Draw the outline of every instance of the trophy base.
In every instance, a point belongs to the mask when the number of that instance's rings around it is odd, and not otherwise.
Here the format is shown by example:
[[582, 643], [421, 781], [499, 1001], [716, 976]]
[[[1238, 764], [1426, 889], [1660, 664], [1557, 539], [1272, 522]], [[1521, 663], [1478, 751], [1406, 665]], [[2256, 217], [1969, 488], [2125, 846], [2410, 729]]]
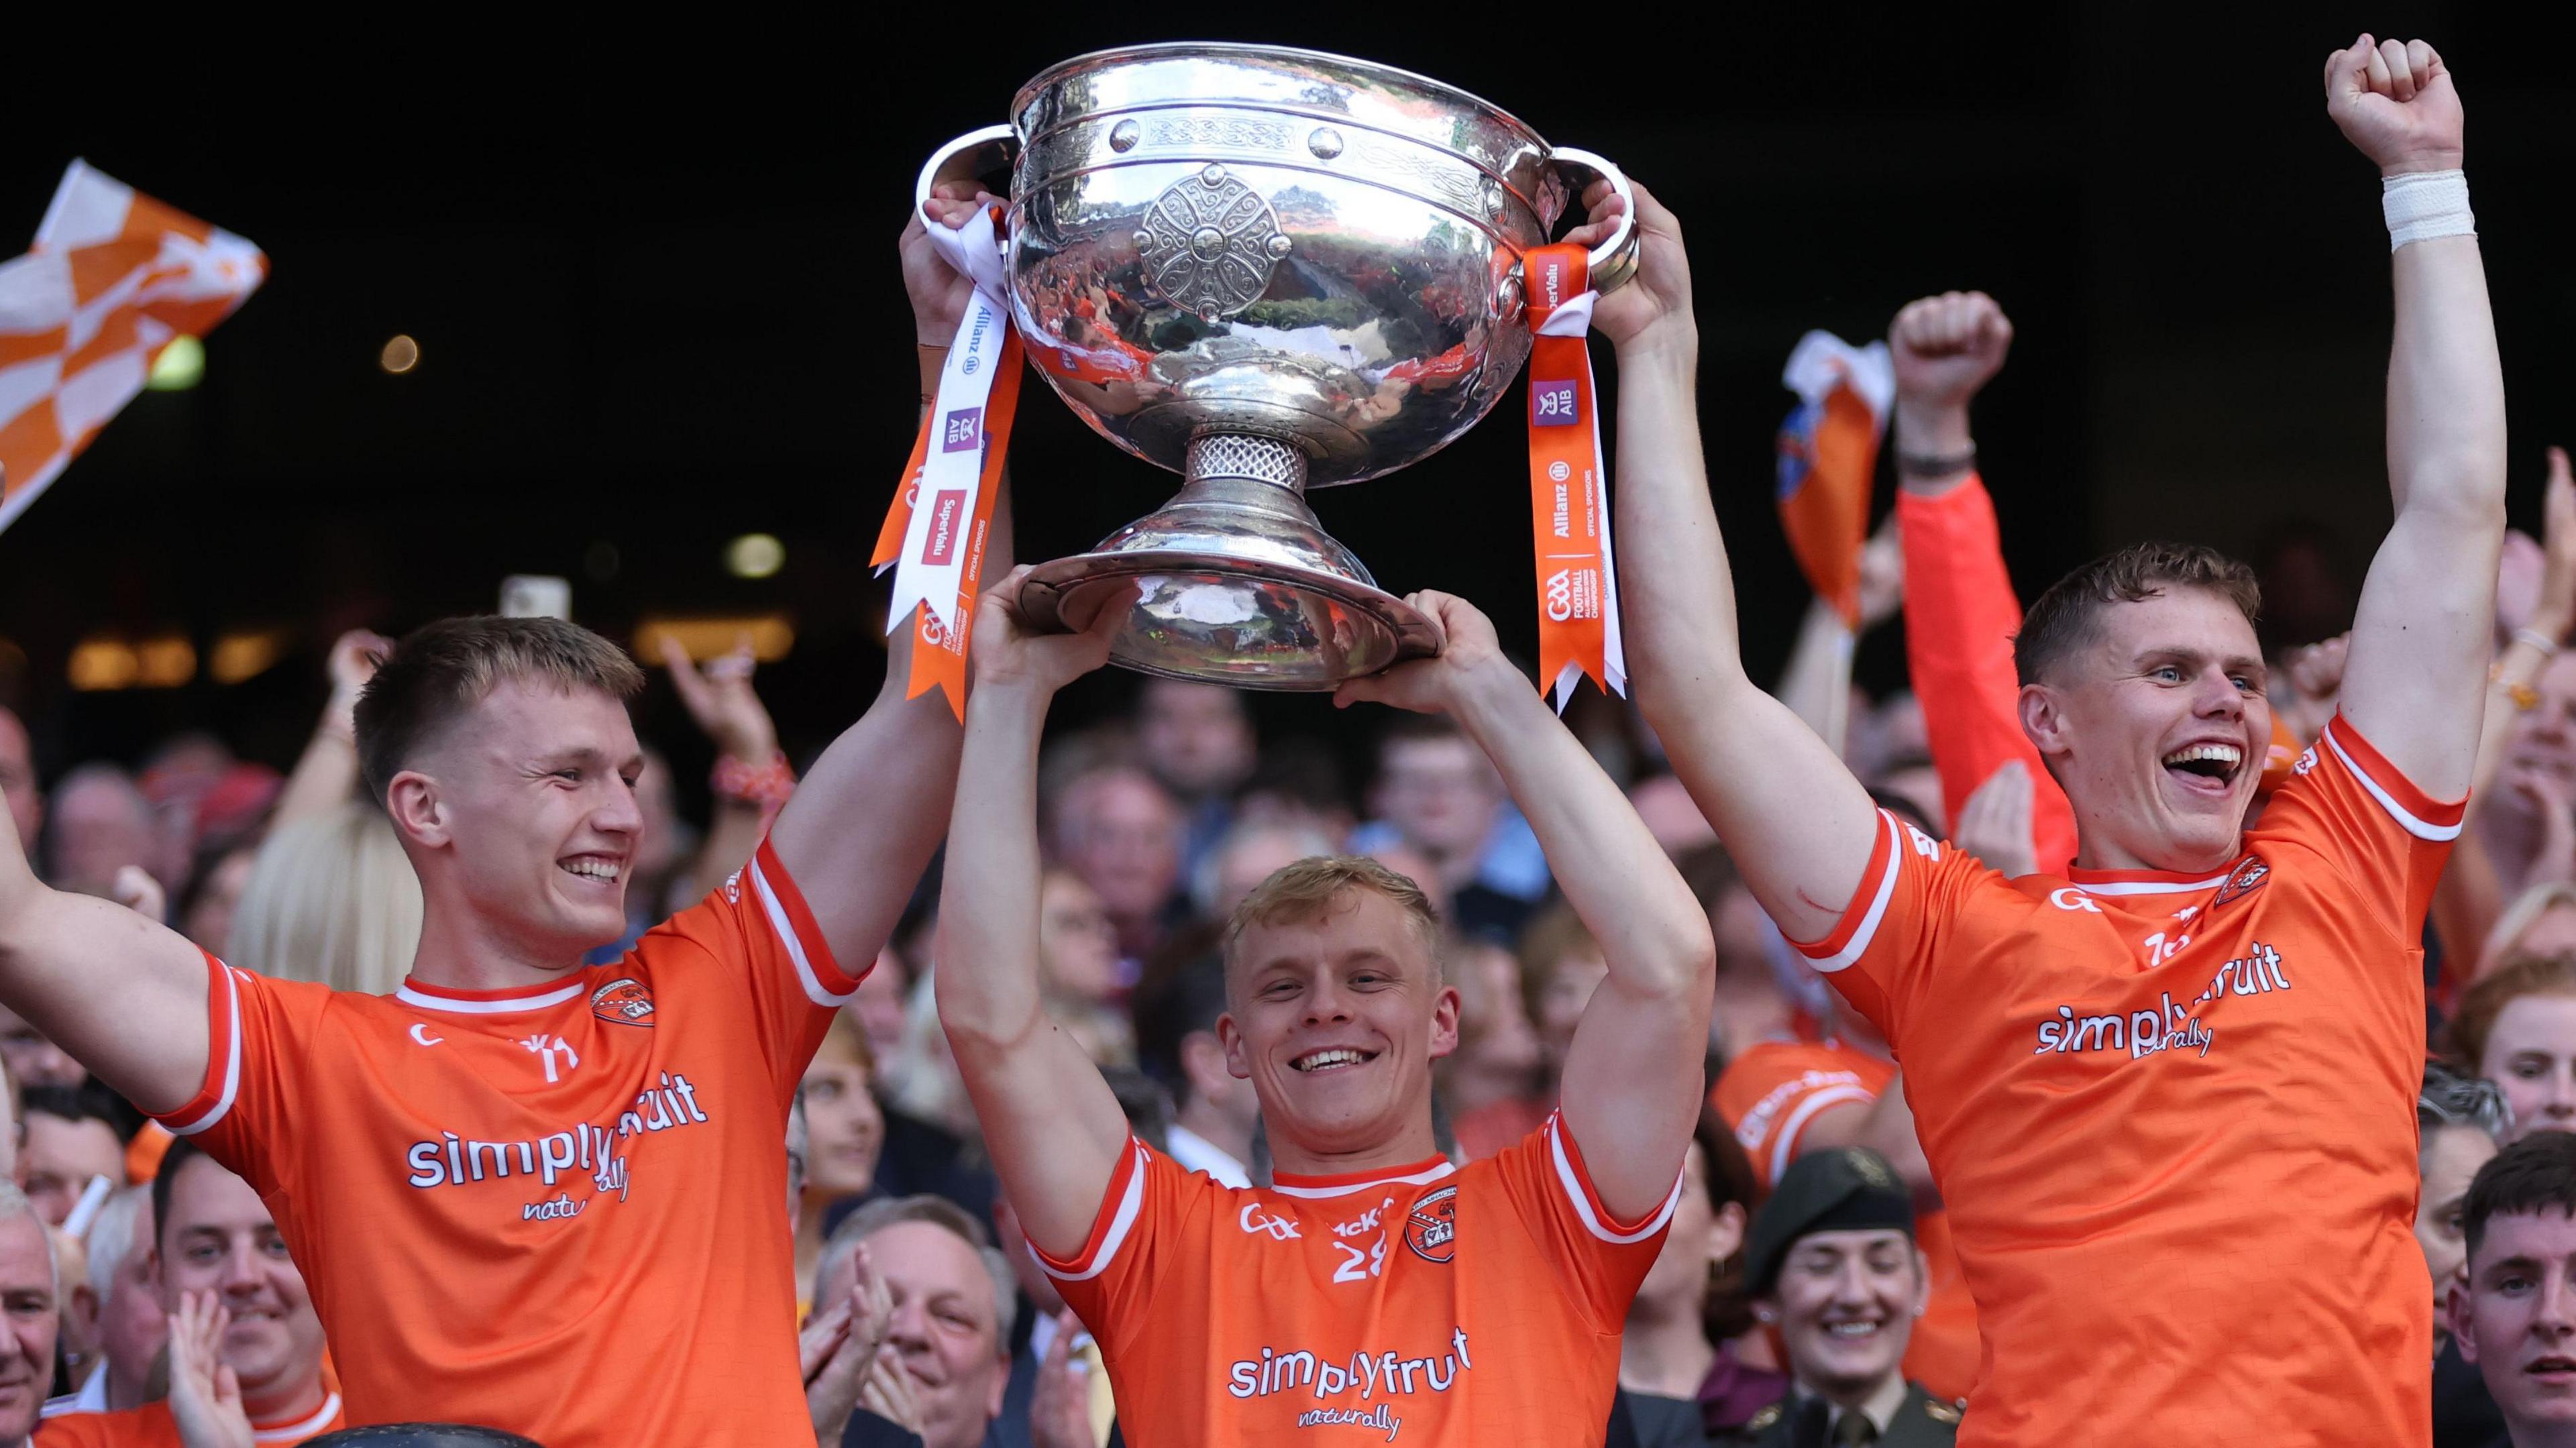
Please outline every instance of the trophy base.
[[1066, 618], [1088, 619], [1108, 592], [1129, 583], [1140, 590], [1129, 619], [1112, 644], [1111, 661], [1143, 673], [1261, 690], [1328, 691], [1347, 679], [1439, 652], [1439, 635], [1428, 617], [1382, 589], [1349, 551], [1323, 531], [1302, 498], [1303, 456], [1288, 444], [1236, 434], [1197, 438], [1189, 449], [1189, 481], [1168, 507], [1113, 534], [1092, 552], [1045, 563], [1024, 579], [1019, 597], [1023, 613], [1039, 627], [1067, 628]]

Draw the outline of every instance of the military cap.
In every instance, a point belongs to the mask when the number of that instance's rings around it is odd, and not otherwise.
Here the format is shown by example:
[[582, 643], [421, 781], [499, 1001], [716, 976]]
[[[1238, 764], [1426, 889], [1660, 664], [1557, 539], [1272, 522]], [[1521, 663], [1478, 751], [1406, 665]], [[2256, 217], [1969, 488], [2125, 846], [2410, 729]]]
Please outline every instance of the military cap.
[[1800, 1238], [1820, 1231], [1901, 1229], [1912, 1236], [1913, 1205], [1910, 1191], [1884, 1157], [1863, 1147], [1844, 1147], [1808, 1154], [1791, 1163], [1754, 1219], [1747, 1241], [1746, 1283], [1757, 1296], [1770, 1292], [1786, 1254]]

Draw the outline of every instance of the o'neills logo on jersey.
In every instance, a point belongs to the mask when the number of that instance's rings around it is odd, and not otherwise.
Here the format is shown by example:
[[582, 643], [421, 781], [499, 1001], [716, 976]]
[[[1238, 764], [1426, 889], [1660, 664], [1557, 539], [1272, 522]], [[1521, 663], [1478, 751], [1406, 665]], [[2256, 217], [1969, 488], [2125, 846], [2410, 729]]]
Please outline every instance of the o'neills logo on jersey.
[[1406, 1359], [1394, 1351], [1373, 1354], [1365, 1348], [1353, 1354], [1346, 1366], [1327, 1361], [1307, 1350], [1280, 1351], [1265, 1347], [1258, 1358], [1239, 1360], [1230, 1366], [1228, 1393], [1237, 1399], [1253, 1399], [1302, 1390], [1319, 1400], [1353, 1393], [1362, 1404], [1379, 1398], [1375, 1408], [1325, 1407], [1300, 1413], [1297, 1426], [1344, 1425], [1373, 1427], [1393, 1439], [1403, 1419], [1392, 1415], [1387, 1399], [1424, 1392], [1446, 1392], [1471, 1363], [1464, 1329], [1454, 1329], [1448, 1353]]
[[1409, 1210], [1405, 1231], [1406, 1244], [1419, 1256], [1428, 1261], [1445, 1264], [1452, 1260], [1456, 1249], [1457, 1188], [1452, 1184], [1435, 1189], [1417, 1199]]
[[595, 1016], [607, 1022], [650, 1027], [654, 1007], [649, 991], [638, 981], [630, 977], [608, 982], [592, 993], [590, 1002]]
[[[452, 1131], [410, 1144], [405, 1153], [408, 1186], [422, 1190], [516, 1179], [548, 1189], [587, 1173], [597, 1196], [614, 1192], [622, 1201], [631, 1187], [626, 1144], [633, 1138], [709, 1122], [693, 1084], [682, 1074], [663, 1072], [609, 1128], [586, 1123], [540, 1137], [498, 1142], [465, 1138]], [[594, 1197], [531, 1202], [522, 1210], [523, 1221], [576, 1216]]]

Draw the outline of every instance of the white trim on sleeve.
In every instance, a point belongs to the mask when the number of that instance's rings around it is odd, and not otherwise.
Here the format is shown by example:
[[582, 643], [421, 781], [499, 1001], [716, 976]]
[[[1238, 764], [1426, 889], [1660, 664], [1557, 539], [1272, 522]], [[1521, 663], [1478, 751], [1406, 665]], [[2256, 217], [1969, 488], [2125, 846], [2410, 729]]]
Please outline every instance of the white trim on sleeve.
[[2336, 729], [2330, 726], [2320, 735], [2330, 749], [2366, 790], [2402, 827], [2417, 838], [2431, 842], [2444, 842], [2455, 840], [2461, 832], [2461, 822], [2438, 825], [2425, 821], [2404, 807], [2348, 753], [2336, 739]]
[[1675, 1210], [1686, 1178], [1678, 1173], [1673, 1189], [1655, 1213], [1638, 1229], [1625, 1233], [1612, 1230], [1593, 1208], [1588, 1187], [1576, 1171], [1564, 1148], [1562, 1122], [1551, 1121], [1548, 1130], [1551, 1159], [1561, 1186], [1581, 1222], [1596, 1238], [1613, 1244], [1626, 1245], [1643, 1241], [1663, 1228]]
[[1078, 1282], [1094, 1278], [1108, 1266], [1131, 1231], [1141, 1211], [1147, 1166], [1141, 1148], [1131, 1145], [1126, 1186], [1107, 1231], [1088, 1265], [1079, 1271], [1062, 1271], [1050, 1264], [1031, 1247], [1030, 1256], [1045, 1273], [1059, 1281]]
[[811, 965], [802, 942], [755, 858], [747, 868], [755, 891], [765, 914], [790, 957], [803, 989], [814, 1005], [828, 1009], [844, 1006], [856, 997], [856, 988], [847, 993], [835, 994], [826, 988]]
[[1898, 874], [1902, 867], [1901, 852], [1906, 844], [1896, 833], [1898, 827], [1892, 815], [1881, 809], [1879, 813], [1883, 832], [1887, 839], [1887, 862], [1867, 911], [1841, 949], [1826, 957], [1808, 957], [1809, 964], [1820, 973], [1836, 973], [1854, 964], [1867, 950], [1890, 902]]
[[242, 1061], [241, 1011], [237, 982], [231, 967], [217, 964], [215, 968], [221, 972], [229, 1006], [227, 1013], [228, 1042], [224, 1082], [217, 1100], [195, 1120], [184, 1125], [163, 1123], [174, 1135], [192, 1136], [213, 1127], [227, 1114], [237, 1097]]

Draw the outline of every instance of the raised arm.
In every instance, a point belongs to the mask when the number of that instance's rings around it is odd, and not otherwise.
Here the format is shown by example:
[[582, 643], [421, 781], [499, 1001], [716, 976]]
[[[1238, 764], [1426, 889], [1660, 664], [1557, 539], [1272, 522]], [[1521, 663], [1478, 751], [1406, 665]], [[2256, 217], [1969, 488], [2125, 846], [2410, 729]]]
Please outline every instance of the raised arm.
[[[2576, 630], [2576, 473], [2564, 448], [2548, 448], [2548, 475], [2544, 490], [2543, 570], [2538, 595], [2497, 659], [2484, 695], [2484, 714], [2463, 828], [2433, 896], [2430, 918], [2443, 943], [2443, 979], [2437, 983], [2437, 1002], [2448, 1006], [2458, 991], [2495, 962], [2486, 958], [2487, 937], [2505, 909], [2507, 886], [2478, 821], [2489, 806], [2508, 746], [2524, 712], [2539, 705], [2536, 681]], [[2531, 774], [2508, 782], [2510, 787], [2528, 793], [2547, 826], [2544, 840], [2566, 827], [2564, 787], [2545, 774]], [[2513, 884], [2517, 890], [2539, 881], [2523, 870]], [[2514, 622], [2500, 599], [2498, 627]], [[2541, 864], [2556, 851], [2544, 847]]]
[[1910, 302], [1891, 323], [1889, 338], [1896, 384], [1894, 423], [1900, 489], [1896, 509], [1909, 554], [1905, 585], [1908, 663], [1955, 837], [1972, 799], [2008, 762], [2022, 763], [2030, 797], [2027, 853], [2040, 871], [2062, 874], [2076, 851], [2072, 810], [2021, 727], [2012, 643], [2023, 615], [2003, 560], [1995, 513], [1977, 468], [1969, 405], [2002, 366], [2012, 341], [2012, 325], [1997, 303], [1981, 292], [1954, 292]]
[[[1747, 676], [1738, 647], [1736, 602], [1707, 482], [1696, 418], [1697, 337], [1679, 223], [1643, 187], [1636, 188], [1644, 258], [1635, 280], [1597, 303], [1593, 323], [1616, 347], [1619, 370], [1615, 502], [1620, 558], [1622, 620], [1637, 702], [1693, 798], [1730, 848], [1758, 900], [1794, 939], [1826, 936], [1857, 888], [1875, 842], [1875, 814], [1866, 792], [1819, 737]], [[1573, 239], [1596, 241], [1619, 204], [1604, 182], [1587, 194], [1594, 220]]]
[[1112, 634], [1129, 609], [1114, 597], [1086, 633], [1055, 637], [1030, 631], [1016, 609], [1022, 570], [1014, 570], [978, 602], [970, 655], [974, 676], [965, 729], [964, 763], [949, 823], [934, 976], [939, 1014], [995, 1166], [1030, 1241], [1049, 1256], [1068, 1260], [1080, 1254], [1129, 1135], [1128, 1120], [1091, 1057], [1043, 1011], [1039, 981], [1037, 904], [1041, 876], [1036, 813], [1037, 758], [1042, 725], [1053, 697], [1066, 683], [1105, 664]]
[[1441, 655], [1343, 684], [1336, 703], [1370, 699], [1418, 711], [1450, 714], [1492, 761], [1542, 846], [1557, 885], [1599, 943], [1609, 972], [1585, 1009], [1564, 1063], [1562, 1114], [1607, 1208], [1624, 1220], [1647, 1216], [1669, 1196], [1700, 1110], [1714, 986], [1714, 946], [1706, 913], [1624, 796], [1499, 648], [1490, 622], [1464, 600], [1426, 591], [1409, 600], [1436, 619], [1446, 639]]
[[[2397, 235], [2392, 265], [2396, 314], [2387, 395], [2387, 441], [2395, 520], [2373, 563], [2360, 597], [2341, 697], [2342, 713], [2415, 785], [2436, 799], [2457, 799], [2471, 784], [2481, 717], [2462, 703], [2479, 695], [2489, 660], [2494, 584], [2504, 525], [2506, 425], [2497, 347], [2478, 243], [2472, 234]], [[2329, 112], [2350, 141], [2380, 167], [2393, 220], [2430, 212], [2432, 233], [2465, 229], [2462, 106], [2441, 58], [2423, 41], [2377, 43], [2367, 34], [2328, 58], [2325, 78]]]
[[[770, 841], [803, 891], [837, 959], [854, 971], [864, 968], [890, 935], [940, 839], [957, 775], [961, 730], [944, 697], [936, 689], [907, 700], [915, 630], [899, 627], [890, 640], [885, 678], [872, 707], [822, 754], [770, 829]], [[923, 353], [945, 351], [972, 289], [936, 256], [919, 215], [913, 216], [901, 238], [904, 277]], [[1007, 493], [995, 506], [985, 563], [986, 576], [1009, 569], [1012, 554]], [[943, 196], [930, 203], [945, 224], [959, 225], [981, 202]]]
[[750, 860], [778, 812], [784, 808], [780, 790], [792, 799], [793, 775], [780, 748], [772, 717], [752, 684], [757, 665], [749, 640], [701, 669], [675, 639], [663, 635], [662, 660], [683, 707], [718, 751], [717, 779], [708, 828], [697, 852], [687, 865], [674, 898], [688, 901]]
[[173, 930], [109, 900], [52, 890], [35, 877], [7, 810], [0, 808], [0, 1002], [26, 1019], [121, 1095], [147, 1112], [169, 1112], [191, 1101], [205, 1078], [209, 1049], [207, 995], [210, 974], [198, 949]]
[[356, 751], [353, 714], [357, 698], [392, 643], [382, 636], [363, 629], [346, 632], [334, 642], [327, 660], [333, 690], [315, 732], [284, 784], [271, 817], [271, 828], [341, 808], [356, 795], [360, 782], [360, 767]]
[[1865, 542], [1861, 558], [1859, 597], [1861, 614], [1857, 633], [1845, 626], [1836, 610], [1821, 597], [1811, 601], [1774, 694], [1839, 756], [1847, 754], [1854, 651], [1858, 639], [1896, 615], [1903, 600], [1903, 552], [1892, 517]]

